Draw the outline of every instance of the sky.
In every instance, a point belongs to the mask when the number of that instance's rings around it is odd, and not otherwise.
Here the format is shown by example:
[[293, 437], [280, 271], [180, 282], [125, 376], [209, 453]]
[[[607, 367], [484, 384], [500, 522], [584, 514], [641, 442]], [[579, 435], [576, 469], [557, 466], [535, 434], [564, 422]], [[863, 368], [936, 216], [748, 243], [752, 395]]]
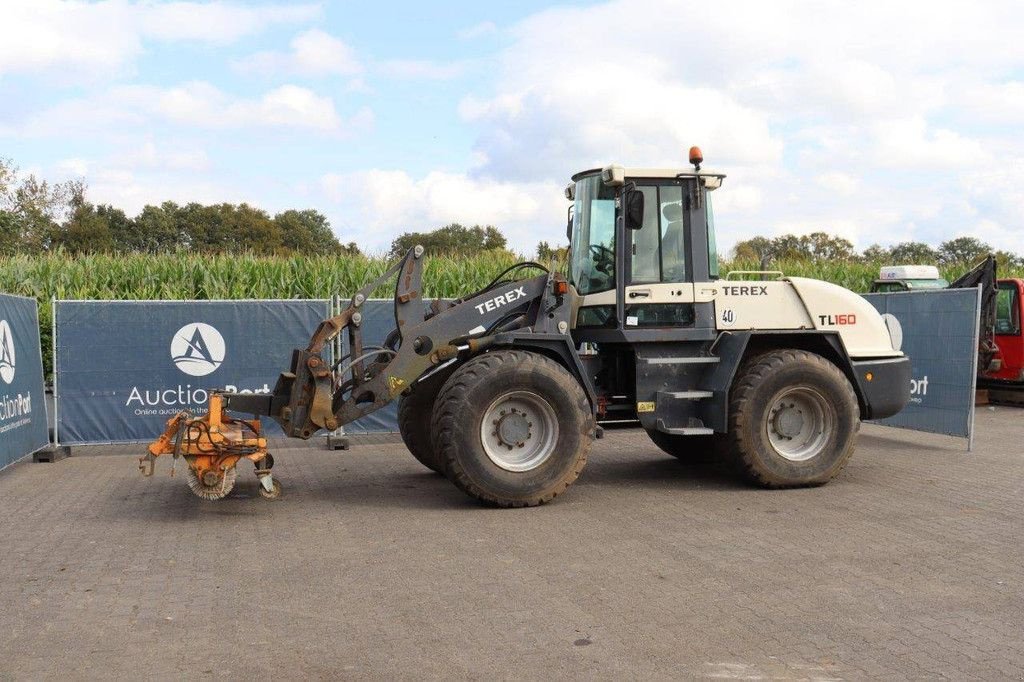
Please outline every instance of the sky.
[[1024, 64], [1024, 14], [1017, 0], [975, 2], [735, 0], [726, 3], [656, 0], [479, 2], [458, 0], [367, 2], [211, 2], [0, 0], [0, 156], [50, 180], [83, 178], [92, 202], [113, 204], [133, 215], [149, 202], [247, 202], [271, 212], [312, 207], [326, 214], [340, 240], [382, 253], [397, 234], [455, 223], [496, 225], [519, 252], [532, 254], [538, 241], [564, 243], [565, 185], [576, 171], [605, 165], [685, 167], [688, 147], [701, 145], [706, 167], [728, 174], [714, 198], [719, 244], [726, 249], [751, 236], [822, 231], [843, 235], [859, 247], [913, 240], [935, 244], [955, 236], [974, 235], [1001, 249], [1023, 252], [1021, 221], [1024, 207]]

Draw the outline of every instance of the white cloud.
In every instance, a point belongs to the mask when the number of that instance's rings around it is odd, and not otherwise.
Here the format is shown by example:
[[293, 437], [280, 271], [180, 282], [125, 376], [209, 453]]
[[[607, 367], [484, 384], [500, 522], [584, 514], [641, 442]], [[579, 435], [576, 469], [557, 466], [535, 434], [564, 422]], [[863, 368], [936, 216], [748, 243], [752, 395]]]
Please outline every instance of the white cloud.
[[131, 169], [164, 170], [198, 172], [209, 170], [211, 162], [204, 148], [192, 146], [187, 146], [180, 143], [168, 144], [158, 144], [151, 140], [147, 140], [114, 158], [113, 164]]
[[461, 40], [471, 40], [491, 35], [497, 32], [497, 27], [494, 22], [488, 21], [484, 21], [461, 30], [457, 33], [457, 37]]
[[194, 41], [212, 44], [227, 44], [275, 25], [290, 24], [311, 20], [321, 12], [318, 4], [286, 4], [250, 6], [224, 2], [174, 2], [164, 3], [111, 0], [96, 2], [45, 0], [18, 0], [4, 4], [3, 20], [0, 24], [0, 76], [16, 73], [48, 73], [70, 80], [92, 79], [124, 71], [142, 52], [146, 43], [152, 41]]
[[439, 62], [428, 60], [412, 60], [400, 59], [381, 62], [378, 66], [378, 70], [385, 75], [393, 77], [421, 80], [449, 80], [460, 76], [466, 71], [466, 62]]
[[836, 193], [842, 196], [851, 196], [856, 192], [860, 185], [859, 179], [847, 173], [839, 171], [831, 171], [820, 174], [816, 179], [816, 182], [825, 189]]
[[209, 175], [182, 172], [170, 173], [165, 170], [141, 170], [104, 163], [86, 176], [88, 201], [97, 204], [110, 204], [125, 211], [129, 215], [137, 215], [146, 204], [157, 205], [165, 201], [173, 201], [180, 204], [195, 202], [205, 204], [246, 202], [267, 209], [265, 198], [249, 190], [236, 187], [233, 183]]
[[554, 242], [564, 241], [564, 222], [552, 221], [551, 216], [564, 215], [567, 206], [559, 185], [546, 183], [513, 183], [468, 178], [465, 174], [434, 171], [421, 178], [414, 178], [404, 171], [375, 169], [344, 174], [325, 174], [320, 180], [320, 191], [335, 208], [337, 217], [332, 222], [336, 231], [349, 239], [356, 238], [363, 247], [372, 251], [385, 251], [394, 235], [404, 231], [434, 229], [448, 223], [457, 222], [468, 225], [489, 224], [499, 226], [513, 247], [531, 254], [536, 244], [536, 225], [546, 222], [551, 229], [543, 239]]
[[967, 12], [952, 2], [907, 2], [813, 3], [785, 0], [779, 3], [739, 0], [726, 6], [670, 0], [614, 0], [597, 6], [553, 8], [533, 15], [510, 29], [511, 43], [500, 55], [500, 67], [488, 91], [471, 93], [459, 105], [460, 116], [478, 129], [472, 178], [522, 183], [562, 178], [579, 169], [617, 162], [627, 165], [685, 165], [685, 149], [700, 143], [709, 166], [726, 171], [730, 177], [715, 198], [721, 246], [727, 247], [745, 235], [825, 229], [840, 233], [864, 245], [910, 238], [934, 242], [945, 240], [965, 225], [989, 224], [995, 243], [1020, 214], [1021, 205], [981, 191], [965, 192], [966, 179], [983, 167], [1000, 167], [1003, 187], [1024, 187], [1024, 170], [1007, 162], [1024, 156], [1024, 145], [1013, 125], [1024, 115], [1024, 85], [1007, 76], [1024, 72], [1024, 54], [1016, 47], [1024, 18], [1014, 0], [992, 0], [983, 11]]
[[82, 99], [67, 100], [31, 118], [22, 128], [22, 134], [48, 136], [58, 134], [120, 134], [126, 128], [149, 126], [155, 120], [192, 128], [213, 129], [268, 127], [302, 129], [325, 132], [365, 131], [373, 122], [372, 112], [363, 108], [346, 122], [337, 112], [332, 99], [296, 85], [283, 85], [268, 91], [256, 98], [237, 97], [224, 92], [207, 82], [194, 81], [167, 88], [152, 86], [118, 86]]
[[342, 41], [318, 29], [312, 29], [296, 36], [290, 43], [291, 50], [285, 53], [269, 51], [259, 52], [238, 61], [234, 66], [240, 71], [263, 74], [293, 74], [307, 76], [317, 76], [336, 75], [350, 76], [362, 73], [363, 67], [352, 48]]
[[63, 175], [77, 176], [81, 177], [87, 175], [90, 165], [88, 160], [78, 157], [72, 157], [59, 161], [56, 165], [56, 170]]

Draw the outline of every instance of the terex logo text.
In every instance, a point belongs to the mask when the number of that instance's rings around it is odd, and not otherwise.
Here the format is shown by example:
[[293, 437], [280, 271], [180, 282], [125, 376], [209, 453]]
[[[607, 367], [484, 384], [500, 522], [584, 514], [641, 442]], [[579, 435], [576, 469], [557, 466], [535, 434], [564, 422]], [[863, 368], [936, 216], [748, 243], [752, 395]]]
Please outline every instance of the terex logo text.
[[171, 341], [170, 351], [172, 359], [181, 371], [191, 376], [206, 376], [218, 369], [225, 359], [225, 341], [217, 329], [205, 323], [191, 323], [178, 330]]
[[12, 384], [15, 373], [15, 358], [14, 341], [10, 327], [6, 320], [0, 320], [0, 379], [7, 384]]

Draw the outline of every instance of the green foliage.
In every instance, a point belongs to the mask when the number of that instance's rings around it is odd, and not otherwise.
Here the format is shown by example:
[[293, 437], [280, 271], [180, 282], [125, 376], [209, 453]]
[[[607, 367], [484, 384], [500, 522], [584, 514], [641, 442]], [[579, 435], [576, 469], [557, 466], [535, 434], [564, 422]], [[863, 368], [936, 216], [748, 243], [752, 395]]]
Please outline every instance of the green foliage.
[[990, 246], [973, 237], [960, 237], [942, 243], [938, 250], [938, 259], [941, 264], [954, 266], [974, 263], [981, 260], [992, 251]]
[[939, 259], [938, 252], [927, 244], [920, 242], [902, 242], [891, 248], [888, 256], [889, 264], [910, 265], [933, 265], [938, 264]]
[[[347, 297], [383, 273], [390, 263], [387, 258], [372, 258], [356, 253], [333, 256], [278, 256], [243, 254], [199, 254], [183, 252], [160, 254], [74, 254], [59, 250], [51, 253], [0, 256], [0, 292], [33, 297], [39, 302], [41, 331], [47, 376], [51, 373], [51, 299], [132, 300], [160, 300], [276, 298], [328, 298], [336, 294]], [[431, 297], [453, 297], [484, 287], [500, 272], [520, 259], [505, 250], [493, 250], [466, 256], [431, 256], [426, 260], [424, 276], [425, 295]], [[374, 293], [379, 297], [393, 297], [393, 281]]]
[[84, 183], [77, 181], [51, 184], [32, 175], [20, 178], [18, 169], [11, 160], [0, 157], [0, 234], [3, 238], [0, 248], [0, 253], [22, 252], [37, 252], [51, 248], [60, 226], [84, 201]]
[[758, 236], [738, 243], [734, 248], [734, 255], [738, 259], [766, 264], [771, 262], [783, 260], [799, 260], [822, 259], [847, 261], [856, 257], [853, 245], [849, 240], [822, 232], [815, 232], [810, 234], [797, 236], [789, 234], [770, 239]]
[[[771, 268], [783, 271], [786, 275], [790, 275], [817, 279], [834, 283], [859, 293], [867, 293], [879, 275], [879, 270], [882, 265], [892, 265], [898, 261], [884, 259], [872, 262], [863, 260], [844, 262], [832, 262], [821, 260], [809, 261], [804, 259], [775, 261], [771, 264]], [[941, 276], [949, 281], [953, 281], [971, 268], [974, 264], [969, 262], [955, 265], [939, 265]], [[721, 271], [725, 274], [731, 270], [754, 270], [761, 269], [759, 261], [737, 259], [723, 263]], [[1024, 278], [1024, 265], [1018, 264], [1012, 267], [1000, 268], [997, 271], [999, 278]]]
[[536, 257], [537, 261], [546, 265], [554, 264], [556, 270], [558, 264], [565, 262], [568, 257], [568, 246], [557, 246], [553, 247], [546, 241], [542, 241], [537, 244]]
[[31, 253], [63, 249], [71, 253], [159, 253], [184, 249], [209, 253], [253, 251], [270, 254], [306, 253], [339, 255], [359, 252], [355, 244], [342, 245], [333, 234], [326, 217], [314, 210], [287, 210], [273, 217], [263, 210], [247, 205], [222, 204], [205, 206], [195, 203], [180, 206], [173, 202], [145, 206], [138, 216], [130, 219], [122, 210], [106, 205], [93, 205], [85, 200], [85, 185], [78, 181], [50, 184], [31, 175], [22, 178], [11, 161], [0, 158], [0, 254]]
[[452, 223], [436, 230], [424, 233], [418, 232], [404, 233], [393, 241], [390, 252], [392, 257], [399, 257], [416, 245], [422, 245], [430, 254], [470, 254], [482, 251], [503, 250], [507, 245], [507, 240], [498, 229], [492, 226], [480, 226], [466, 227], [457, 223]]

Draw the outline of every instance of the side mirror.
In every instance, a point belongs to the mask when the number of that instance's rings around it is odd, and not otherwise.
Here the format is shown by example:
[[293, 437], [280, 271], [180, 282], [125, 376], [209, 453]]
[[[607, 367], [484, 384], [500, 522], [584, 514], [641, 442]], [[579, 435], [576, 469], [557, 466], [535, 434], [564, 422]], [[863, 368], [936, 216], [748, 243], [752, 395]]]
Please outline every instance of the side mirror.
[[573, 226], [574, 210], [574, 205], [570, 205], [567, 210], [567, 219], [566, 236], [571, 245], [572, 237]]
[[625, 228], [631, 230], [637, 230], [643, 228], [644, 212], [644, 195], [640, 190], [634, 189], [630, 189], [625, 192], [624, 201], [624, 206]]

